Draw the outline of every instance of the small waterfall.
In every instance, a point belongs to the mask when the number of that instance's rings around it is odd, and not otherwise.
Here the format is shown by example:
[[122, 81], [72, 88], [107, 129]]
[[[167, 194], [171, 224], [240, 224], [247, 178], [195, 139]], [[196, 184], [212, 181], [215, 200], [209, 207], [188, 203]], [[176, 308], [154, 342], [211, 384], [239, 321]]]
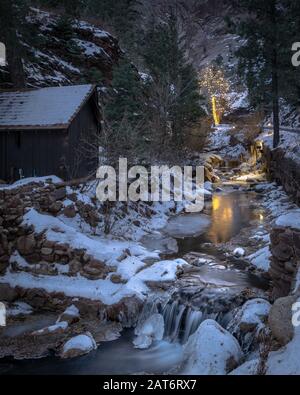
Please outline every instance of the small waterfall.
[[187, 313], [186, 313], [184, 333], [182, 341], [183, 344], [187, 342], [190, 336], [197, 331], [198, 328], [203, 320], [203, 316], [202, 312], [193, 310], [194, 309], [188, 308]]
[[163, 316], [165, 325], [164, 338], [173, 342], [177, 342], [186, 343], [191, 335], [194, 334], [204, 320], [208, 318], [214, 318], [217, 316], [208, 315], [194, 309], [181, 303], [177, 300], [166, 300], [162, 301], [161, 299], [149, 299], [144, 306], [137, 325], [139, 327], [152, 315], [158, 313]]

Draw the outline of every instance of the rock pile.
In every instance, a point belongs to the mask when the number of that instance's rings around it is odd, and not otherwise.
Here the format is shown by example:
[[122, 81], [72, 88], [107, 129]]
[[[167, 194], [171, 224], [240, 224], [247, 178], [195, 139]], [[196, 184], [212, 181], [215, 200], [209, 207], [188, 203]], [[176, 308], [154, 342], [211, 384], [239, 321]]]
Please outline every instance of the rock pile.
[[300, 262], [300, 231], [289, 227], [276, 226], [272, 230], [271, 235], [271, 253], [272, 251], [271, 263], [269, 273], [271, 277], [273, 284], [272, 298], [275, 299], [289, 295], [290, 292], [294, 284], [295, 278]]

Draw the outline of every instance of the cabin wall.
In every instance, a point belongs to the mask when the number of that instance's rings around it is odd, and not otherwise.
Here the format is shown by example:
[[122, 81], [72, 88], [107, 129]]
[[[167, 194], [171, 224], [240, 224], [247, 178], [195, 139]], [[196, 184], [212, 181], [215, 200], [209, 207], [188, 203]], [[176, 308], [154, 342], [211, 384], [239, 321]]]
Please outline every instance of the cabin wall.
[[68, 130], [67, 168], [68, 172], [67, 178], [74, 178], [87, 176], [96, 170], [98, 164], [97, 155], [98, 150], [95, 143], [95, 150], [93, 153], [86, 150], [86, 142], [92, 139], [95, 141], [94, 137], [99, 133], [100, 129], [99, 123], [97, 121], [95, 115], [92, 101], [92, 97], [83, 107], [72, 122]]
[[69, 179], [86, 176], [96, 169], [98, 164], [97, 153], [98, 150], [95, 144], [95, 153], [87, 152], [83, 150], [83, 140], [90, 139], [99, 132], [99, 123], [96, 118], [94, 104], [94, 96], [85, 104], [76, 116], [67, 130], [56, 130], [52, 129], [46, 130], [25, 130], [17, 131], [9, 130], [0, 132], [0, 179], [7, 181], [15, 181], [22, 177], [44, 176], [53, 174], [65, 179]]
[[61, 161], [64, 151], [64, 141], [67, 135], [66, 131], [58, 130], [35, 130], [13, 131], [0, 131], [0, 151], [1, 155], [0, 166], [0, 179], [7, 181], [13, 181], [18, 180], [20, 176], [25, 177], [42, 176], [54, 174], [59, 176], [63, 175], [61, 171]]

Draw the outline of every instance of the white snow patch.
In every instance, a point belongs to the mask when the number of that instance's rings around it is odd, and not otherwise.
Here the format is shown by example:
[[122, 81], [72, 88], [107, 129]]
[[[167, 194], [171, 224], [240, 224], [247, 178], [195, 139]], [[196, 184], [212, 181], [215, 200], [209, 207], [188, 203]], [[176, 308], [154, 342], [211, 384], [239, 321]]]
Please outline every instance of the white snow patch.
[[300, 209], [296, 210], [294, 210], [290, 212], [279, 217], [275, 222], [277, 226], [284, 227], [290, 227], [294, 229], [300, 230]]
[[63, 181], [59, 177], [52, 175], [48, 175], [50, 176], [38, 177], [32, 177], [21, 179], [9, 185], [0, 185], [0, 189], [14, 189], [32, 183], [39, 183], [41, 182], [46, 184], [46, 186], [49, 182], [52, 183], [59, 183]]

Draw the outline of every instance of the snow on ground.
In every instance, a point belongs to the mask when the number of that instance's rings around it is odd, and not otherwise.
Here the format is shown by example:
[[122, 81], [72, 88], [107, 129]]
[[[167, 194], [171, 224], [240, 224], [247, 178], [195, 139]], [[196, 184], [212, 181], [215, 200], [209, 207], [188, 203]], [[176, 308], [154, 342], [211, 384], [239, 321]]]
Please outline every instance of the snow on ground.
[[290, 227], [297, 230], [300, 230], [300, 209], [298, 209], [289, 212], [280, 216], [275, 222], [276, 225], [282, 227]]
[[218, 154], [224, 158], [229, 158], [236, 159], [247, 154], [247, 152], [242, 143], [234, 144], [236, 145], [231, 145], [231, 134], [235, 127], [231, 125], [221, 125], [214, 127], [214, 131], [209, 135], [209, 147], [210, 151], [218, 151]]
[[55, 183], [59, 183], [63, 181], [59, 177], [52, 175], [48, 175], [50, 176], [38, 177], [32, 177], [21, 179], [17, 181], [12, 184], [6, 185], [0, 185], [0, 189], [9, 189], [9, 190], [24, 186], [25, 185], [32, 183], [37, 183], [41, 182], [46, 184], [46, 185], [50, 183], [48, 182]]
[[[71, 277], [63, 275], [50, 276], [42, 275], [36, 276], [29, 273], [23, 272], [16, 273], [12, 272], [8, 269], [5, 275], [0, 278], [0, 283], [8, 283], [13, 287], [19, 286], [23, 288], [40, 288], [50, 293], [57, 292], [61, 292], [70, 297], [80, 297], [100, 301], [107, 305], [111, 305], [117, 303], [124, 297], [136, 296], [143, 300], [152, 292], [147, 286], [145, 282], [156, 282], [175, 281], [178, 268], [184, 265], [188, 265], [184, 260], [175, 260], [169, 261], [158, 262], [132, 276], [126, 284], [114, 284], [109, 279], [101, 280], [89, 280], [79, 274], [75, 277]], [[123, 269], [126, 274], [126, 268], [123, 268]]]
[[[281, 131], [281, 141], [279, 145], [285, 152], [285, 157], [289, 158], [297, 163], [300, 163], [300, 132], [293, 132], [285, 129]], [[264, 144], [271, 149], [273, 149], [273, 132], [270, 130], [266, 130], [258, 136], [257, 141], [263, 141]]]
[[107, 238], [95, 236], [96, 237], [88, 236], [65, 224], [59, 218], [48, 215], [38, 213], [35, 209], [31, 208], [24, 216], [23, 225], [33, 225], [37, 233], [45, 232], [46, 237], [48, 240], [63, 244], [68, 244], [74, 249], [82, 248], [97, 259], [102, 260], [110, 264], [116, 264], [117, 259], [122, 255], [125, 249], [136, 248], [136, 253], [132, 255], [139, 255], [140, 258], [157, 258], [159, 254], [149, 252], [143, 247], [135, 243], [108, 239]]
[[294, 339], [284, 347], [279, 350], [270, 353], [266, 364], [267, 368], [266, 375], [300, 375], [300, 357], [299, 359], [300, 351], [300, 326], [295, 328]]
[[100, 47], [94, 43], [92, 42], [79, 39], [75, 38], [77, 39], [73, 39], [73, 40], [83, 51], [86, 56], [91, 57], [98, 55], [105, 57], [109, 59], [109, 56], [102, 47]]

